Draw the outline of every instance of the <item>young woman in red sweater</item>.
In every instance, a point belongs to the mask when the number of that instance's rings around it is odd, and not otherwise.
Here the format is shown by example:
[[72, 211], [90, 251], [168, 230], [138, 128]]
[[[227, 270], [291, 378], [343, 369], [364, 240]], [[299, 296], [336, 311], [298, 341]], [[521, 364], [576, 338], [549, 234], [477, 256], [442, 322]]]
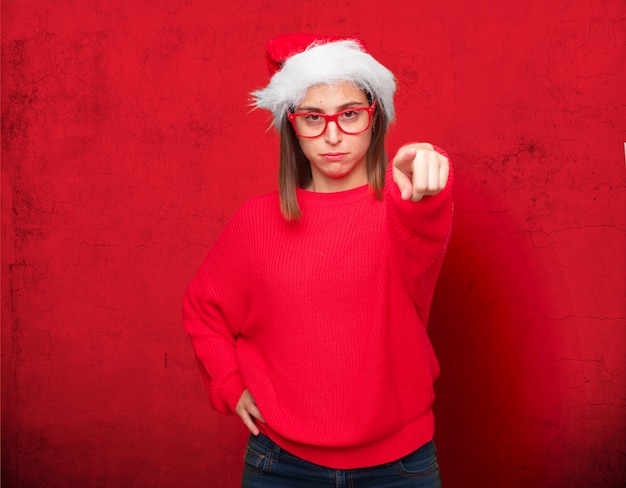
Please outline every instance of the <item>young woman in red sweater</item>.
[[440, 487], [439, 470], [433, 442], [433, 383], [440, 371], [426, 331], [433, 292], [450, 236], [452, 222], [451, 173], [446, 153], [426, 143], [407, 144], [387, 164], [384, 136], [394, 114], [395, 77], [355, 40], [321, 39], [312, 36], [292, 35], [275, 38], [268, 46], [268, 64], [274, 73], [268, 86], [253, 93], [256, 106], [272, 111], [281, 142], [278, 191], [250, 200], [239, 209], [223, 230], [188, 288], [184, 304], [184, 325], [190, 336], [213, 407], [223, 414], [238, 414], [251, 433], [245, 457], [243, 487]]

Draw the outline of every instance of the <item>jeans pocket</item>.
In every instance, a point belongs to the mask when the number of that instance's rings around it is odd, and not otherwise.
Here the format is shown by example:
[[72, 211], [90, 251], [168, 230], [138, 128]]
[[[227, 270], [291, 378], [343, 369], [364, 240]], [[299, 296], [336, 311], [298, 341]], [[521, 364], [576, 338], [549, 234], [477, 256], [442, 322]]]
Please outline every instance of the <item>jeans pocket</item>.
[[250, 441], [246, 448], [244, 459], [244, 467], [255, 472], [266, 473], [271, 469], [273, 452], [256, 443]]
[[396, 461], [396, 467], [402, 476], [410, 478], [424, 477], [439, 472], [439, 466], [434, 442], [431, 441], [412, 453]]

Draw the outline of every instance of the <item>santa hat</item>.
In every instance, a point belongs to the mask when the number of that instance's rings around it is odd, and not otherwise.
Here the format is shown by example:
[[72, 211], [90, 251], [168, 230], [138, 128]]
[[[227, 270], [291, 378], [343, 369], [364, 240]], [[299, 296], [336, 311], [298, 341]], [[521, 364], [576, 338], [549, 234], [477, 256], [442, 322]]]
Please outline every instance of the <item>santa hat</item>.
[[323, 37], [305, 34], [289, 34], [272, 39], [267, 45], [267, 62], [272, 78], [266, 87], [252, 93], [254, 107], [270, 110], [273, 114], [273, 123], [279, 130], [288, 110], [298, 105], [310, 87], [321, 84], [330, 84], [351, 81], [371, 95], [385, 114], [388, 122], [392, 121], [394, 117], [393, 97], [396, 89], [395, 78], [390, 71], [366, 52], [363, 42], [355, 38], [344, 39], [335, 37]]

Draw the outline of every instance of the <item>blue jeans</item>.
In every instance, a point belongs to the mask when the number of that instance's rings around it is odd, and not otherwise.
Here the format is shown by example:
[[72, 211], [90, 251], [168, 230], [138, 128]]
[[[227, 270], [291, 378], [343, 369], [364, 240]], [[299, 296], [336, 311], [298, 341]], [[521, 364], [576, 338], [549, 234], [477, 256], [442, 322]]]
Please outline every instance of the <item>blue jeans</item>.
[[303, 460], [285, 451], [261, 433], [258, 437], [250, 436], [246, 451], [242, 484], [242, 488], [319, 488], [323, 487], [334, 488], [406, 488], [441, 488], [438, 460], [434, 443], [431, 441], [412, 453], [394, 462], [372, 467], [346, 470], [340, 470], [323, 467]]

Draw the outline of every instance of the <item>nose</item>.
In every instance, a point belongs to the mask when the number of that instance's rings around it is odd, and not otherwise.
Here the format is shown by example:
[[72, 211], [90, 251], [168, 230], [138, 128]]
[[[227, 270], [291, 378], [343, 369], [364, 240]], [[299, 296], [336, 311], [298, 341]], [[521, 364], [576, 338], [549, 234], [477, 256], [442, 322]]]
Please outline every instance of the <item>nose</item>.
[[329, 121], [324, 134], [325, 140], [327, 142], [330, 144], [336, 144], [341, 141], [341, 131], [335, 121]]

